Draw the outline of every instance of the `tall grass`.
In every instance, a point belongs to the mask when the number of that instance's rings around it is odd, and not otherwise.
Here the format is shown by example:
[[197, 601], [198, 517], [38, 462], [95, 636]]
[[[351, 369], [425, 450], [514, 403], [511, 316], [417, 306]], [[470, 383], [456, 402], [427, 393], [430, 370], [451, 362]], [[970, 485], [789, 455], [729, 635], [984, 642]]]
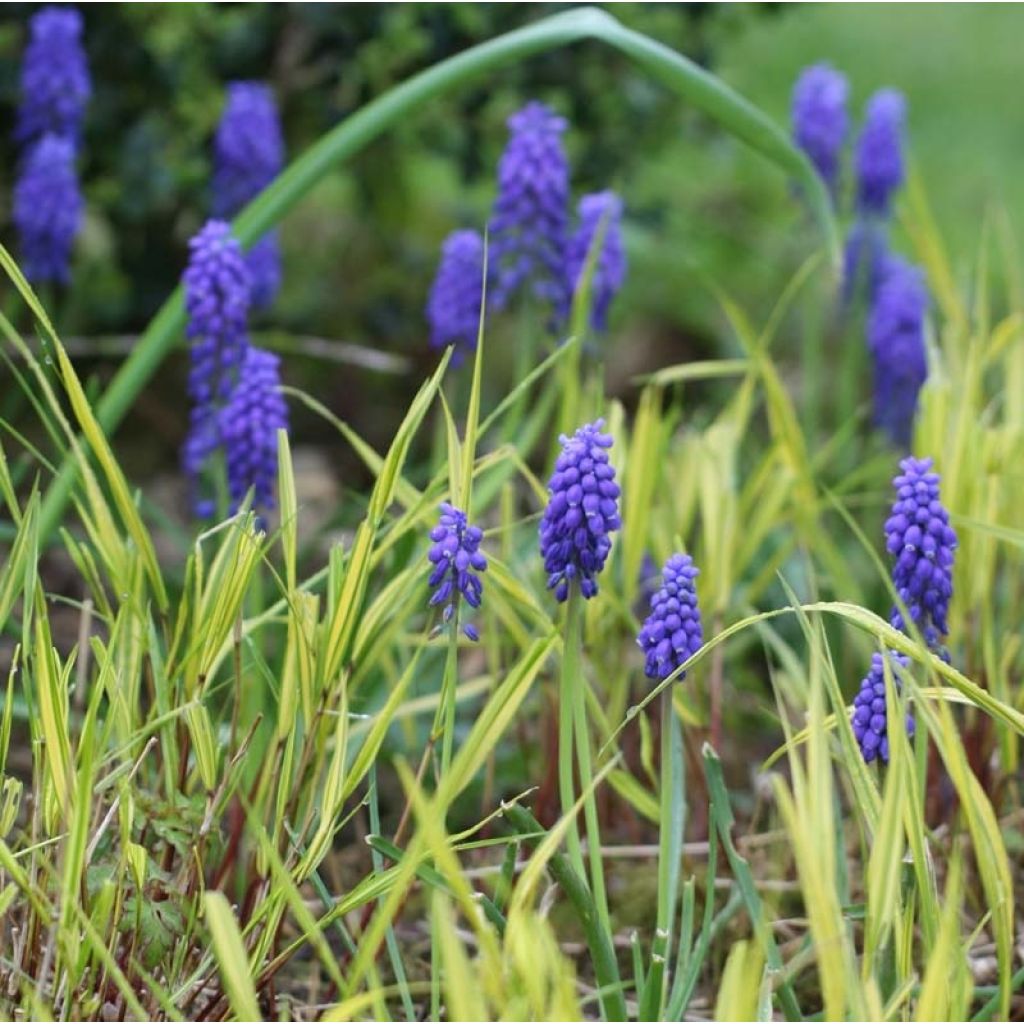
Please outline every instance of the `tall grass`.
[[[1014, 946], [1016, 876], [1006, 839], [1018, 825], [1021, 704], [1022, 417], [1014, 400], [1024, 379], [1020, 308], [997, 321], [986, 288], [988, 258], [1012, 259], [988, 237], [965, 301], [919, 189], [907, 205], [906, 222], [940, 301], [914, 452], [935, 456], [960, 540], [948, 662], [886, 623], [892, 595], [878, 535], [896, 458], [859, 423], [826, 423], [835, 434], [805, 435], [780, 341], [829, 282], [828, 259], [809, 260], [761, 324], [719, 287], [726, 359], [663, 369], [639, 383], [630, 410], [604, 396], [602, 367], [573, 340], [555, 349], [492, 409], [482, 399], [487, 350], [481, 343], [469, 386], [450, 387], [447, 357], [424, 383], [381, 453], [309, 396], [296, 396], [331, 421], [376, 480], [361, 515], [323, 564], [308, 564], [297, 542], [301, 509], [286, 435], [280, 434], [279, 516], [268, 532], [246, 510], [196, 536], [181, 566], [161, 565], [151, 525], [105, 434], [120, 406], [95, 411], [46, 313], [5, 251], [0, 260], [35, 330], [31, 342], [0, 317], [8, 364], [30, 396], [51, 444], [42, 458], [6, 423], [0, 451], [0, 497], [13, 530], [0, 573], [0, 625], [10, 660], [0, 734], [0, 1008], [29, 1018], [654, 1019], [988, 1019], [1007, 1016], [1021, 978]], [[569, 365], [578, 420], [606, 416], [623, 489], [623, 525], [596, 599], [570, 611], [570, 631], [545, 588], [535, 543], [546, 468], [522, 440], [555, 431]], [[457, 495], [485, 527], [489, 566], [479, 646], [435, 636], [426, 609], [425, 537], [439, 501]], [[665, 684], [642, 682], [636, 638], [639, 565], [684, 546], [700, 565], [706, 645]], [[875, 649], [896, 648], [913, 661], [907, 688], [888, 687], [889, 721], [915, 714], [914, 739], [893, 728], [888, 768], [865, 766], [849, 723], [848, 700]], [[591, 11], [486, 52], [506, 54], [590, 34], [611, 42], [678, 84], [686, 78], [675, 59]], [[53, 469], [74, 500], [56, 546], [74, 567], [77, 593], [46, 592], [46, 541], [60, 502], [43, 503], [39, 481]], [[562, 674], [574, 692], [573, 743], [588, 756], [569, 764], [561, 812], [554, 763]], [[287, 206], [289, 183], [239, 221], [254, 236]], [[372, 134], [364, 119], [317, 152], [318, 168]], [[174, 337], [178, 312], [170, 305], [142, 344], [156, 354]], [[71, 637], [56, 614], [58, 597], [79, 620]], [[425, 465], [409, 454], [438, 438]], [[429, 77], [403, 103], [441, 87]], [[695, 388], [711, 414], [693, 415]]]

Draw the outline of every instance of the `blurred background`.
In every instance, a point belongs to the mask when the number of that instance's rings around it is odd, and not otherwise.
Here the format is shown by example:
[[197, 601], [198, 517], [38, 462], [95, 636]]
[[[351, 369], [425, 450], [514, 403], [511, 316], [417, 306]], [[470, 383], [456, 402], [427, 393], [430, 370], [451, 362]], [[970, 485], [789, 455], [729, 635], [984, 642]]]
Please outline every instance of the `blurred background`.
[[[613, 186], [623, 196], [630, 271], [605, 340], [610, 389], [628, 399], [633, 374], [689, 359], [730, 354], [730, 340], [707, 282], [726, 288], [761, 323], [797, 265], [820, 244], [789, 184], [775, 170], [598, 43], [585, 43], [523, 62], [434, 105], [330, 175], [284, 222], [285, 286], [273, 310], [256, 324], [281, 348], [295, 350], [284, 371], [289, 383], [309, 390], [378, 445], [386, 443], [406, 402], [436, 357], [428, 348], [423, 310], [443, 237], [456, 226], [484, 227], [493, 197], [495, 167], [506, 140], [505, 118], [528, 98], [544, 99], [568, 118], [574, 194]], [[188, 238], [209, 214], [212, 140], [228, 80], [251, 77], [271, 82], [281, 107], [289, 156], [297, 155], [346, 115], [418, 70], [479, 41], [570, 6], [562, 4], [218, 5], [91, 5], [82, 8], [94, 85], [80, 167], [88, 207], [71, 288], [55, 297], [59, 326], [98, 388], [176, 283], [183, 268]], [[709, 67], [787, 127], [790, 88], [802, 66], [826, 59], [849, 76], [855, 117], [875, 88], [894, 85], [908, 96], [911, 157], [963, 281], [977, 260], [986, 218], [1006, 218], [1017, 232], [1024, 216], [1024, 109], [1017, 100], [1021, 11], [1015, 7], [982, 5], [620, 4], [614, 15]], [[128, 466], [141, 478], [174, 468], [184, 429], [184, 349], [148, 390], [120, 435]], [[0, 101], [6, 125], [12, 123], [26, 22], [36, 5], [8, 4], [0, 15]], [[324, 359], [319, 341], [352, 343], [406, 359], [389, 373]], [[9, 130], [0, 139], [0, 238], [13, 247], [9, 197], [16, 157]], [[301, 409], [292, 409], [298, 443], [334, 436], [332, 429]], [[515, 338], [496, 322], [491, 355], [499, 363]], [[362, 472], [340, 452], [342, 475]]]

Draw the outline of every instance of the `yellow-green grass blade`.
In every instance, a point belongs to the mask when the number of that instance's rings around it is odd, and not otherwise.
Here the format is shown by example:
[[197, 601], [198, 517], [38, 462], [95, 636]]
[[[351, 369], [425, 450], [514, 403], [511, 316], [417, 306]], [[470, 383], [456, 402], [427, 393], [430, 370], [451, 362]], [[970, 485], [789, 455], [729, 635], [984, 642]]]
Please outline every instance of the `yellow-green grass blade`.
[[258, 1003], [248, 960], [237, 923], [226, 897], [220, 891], [209, 891], [204, 894], [203, 905], [207, 926], [210, 932], [213, 950], [230, 1004], [238, 1021], [258, 1021], [263, 1019]]

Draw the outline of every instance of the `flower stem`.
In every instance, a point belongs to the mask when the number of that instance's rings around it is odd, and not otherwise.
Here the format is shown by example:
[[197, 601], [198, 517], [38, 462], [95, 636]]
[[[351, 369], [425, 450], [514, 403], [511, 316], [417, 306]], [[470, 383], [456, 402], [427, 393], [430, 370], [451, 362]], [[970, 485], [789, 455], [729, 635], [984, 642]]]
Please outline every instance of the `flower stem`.
[[[575, 585], [571, 585], [567, 605], [558, 715], [559, 721], [559, 788], [563, 815], [571, 814], [575, 803], [574, 788], [574, 709], [578, 690], [582, 695], [582, 646], [581, 597]], [[569, 824], [566, 836], [567, 851], [572, 868], [582, 879], [586, 878], [579, 836], [575, 820]]]
[[440, 701], [432, 739], [436, 741], [440, 726], [441, 746], [441, 769], [438, 783], [447, 774], [452, 756], [455, 726], [456, 694], [458, 671], [459, 609], [457, 602], [449, 626], [448, 646]]
[[665, 995], [665, 966], [671, 953], [673, 927], [678, 889], [679, 864], [686, 816], [685, 787], [685, 761], [681, 728], [672, 703], [673, 687], [669, 686], [661, 694], [660, 822], [658, 876], [658, 899], [655, 936], [652, 944], [651, 963], [641, 1000], [639, 1020], [661, 1020]]
[[[595, 793], [591, 787], [587, 793], [584, 803], [584, 816], [587, 835], [592, 890], [600, 921], [611, 935], [611, 926], [605, 886], [600, 832]], [[581, 674], [574, 696], [573, 712], [577, 760], [582, 787], [586, 788], [593, 777], [590, 750], [590, 739], [586, 708], [586, 694], [584, 681]]]
[[[567, 613], [559, 723], [560, 727], [559, 762], [563, 814], [569, 813], [573, 805], [573, 746], [582, 787], [587, 788], [593, 776], [590, 749], [590, 740], [586, 709], [586, 690], [582, 667], [582, 596], [574, 581], [570, 586]], [[590, 790], [584, 800], [584, 816], [587, 835], [590, 866], [590, 883], [600, 924], [611, 934], [611, 930], [604, 876], [599, 823], [594, 792]], [[586, 878], [577, 828], [574, 821], [567, 834], [567, 843], [571, 861], [581, 877]]]
[[[623, 1021], [628, 1018], [611, 933], [604, 928], [586, 886], [585, 876], [574, 869], [561, 854], [553, 853], [546, 864], [548, 872], [565, 894], [583, 931], [589, 949], [605, 1019], [609, 1021]], [[503, 814], [529, 849], [535, 850], [547, 834], [526, 809], [512, 802], [504, 807]]]

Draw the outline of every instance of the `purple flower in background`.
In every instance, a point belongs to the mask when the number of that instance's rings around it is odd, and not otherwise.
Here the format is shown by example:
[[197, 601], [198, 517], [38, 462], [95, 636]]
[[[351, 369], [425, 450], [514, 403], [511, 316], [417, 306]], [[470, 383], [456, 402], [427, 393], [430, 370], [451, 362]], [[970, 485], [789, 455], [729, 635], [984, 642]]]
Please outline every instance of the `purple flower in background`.
[[644, 551], [642, 558], [637, 580], [637, 592], [633, 607], [638, 618], [644, 615], [649, 608], [652, 599], [658, 588], [661, 579], [661, 575], [655, 562], [649, 551]]
[[[183, 465], [198, 495], [200, 475], [208, 459], [219, 443], [218, 409], [231, 395], [248, 346], [247, 321], [250, 302], [250, 276], [238, 242], [231, 236], [229, 225], [212, 219], [190, 240], [190, 259], [183, 278], [191, 360], [187, 391], [191, 402], [190, 428], [183, 452]], [[205, 516], [212, 512], [211, 503], [197, 496], [196, 515]]]
[[535, 101], [529, 103], [509, 118], [510, 139], [500, 161], [498, 173], [498, 192], [490, 225], [491, 253], [495, 274], [495, 306], [502, 309], [514, 293], [527, 281], [531, 281], [534, 295], [551, 304], [556, 317], [563, 317], [569, 305], [565, 279], [565, 267], [568, 232], [569, 169], [561, 138], [568, 124], [544, 104]]
[[589, 599], [597, 593], [596, 575], [602, 570], [611, 548], [611, 533], [621, 526], [618, 510], [619, 488], [607, 453], [613, 442], [611, 435], [601, 433], [605, 422], [600, 419], [593, 423], [581, 426], [572, 437], [561, 436], [562, 450], [548, 485], [550, 497], [540, 525], [540, 548], [548, 578], [548, 589], [554, 589], [557, 601], [567, 600], [572, 582], [577, 580], [583, 597]]
[[609, 305], [623, 284], [626, 271], [626, 259], [621, 232], [622, 201], [612, 190], [582, 196], [578, 205], [579, 226], [569, 244], [567, 262], [568, 289], [571, 296], [580, 285], [588, 254], [599, 230], [603, 227], [603, 236], [600, 250], [597, 254], [591, 285], [591, 324], [595, 330], [602, 331], [606, 328]]
[[[430, 606], [443, 605], [443, 621], [448, 622], [454, 614], [458, 600], [462, 597], [474, 609], [479, 607], [482, 599], [482, 585], [478, 575], [487, 569], [487, 560], [479, 550], [482, 534], [480, 528], [468, 524], [466, 513], [444, 501], [440, 506], [441, 513], [438, 525], [429, 533], [432, 544], [428, 557], [434, 568], [429, 579], [429, 585], [434, 591], [430, 600]], [[478, 631], [470, 623], [463, 623], [463, 630], [468, 638], [475, 641], [479, 639]]]
[[902, 93], [892, 89], [882, 89], [870, 98], [866, 109], [865, 120], [856, 145], [857, 207], [860, 214], [884, 217], [889, 214], [892, 196], [904, 179], [904, 166], [902, 148], [906, 103]]
[[867, 325], [868, 344], [873, 358], [875, 387], [875, 423], [886, 431], [896, 446], [906, 449], [910, 442], [919, 392], [927, 377], [927, 364], [924, 337], [924, 325], [928, 304], [928, 295], [922, 271], [898, 257], [889, 256], [884, 260], [874, 294]]
[[[887, 715], [885, 685], [885, 669], [882, 655], [876, 651], [872, 656], [871, 669], [862, 682], [853, 704], [852, 728], [865, 761], [869, 763], [879, 757], [883, 763], [888, 763], [890, 753], [887, 726]], [[908, 658], [891, 650], [887, 656], [892, 677], [899, 691], [901, 674], [908, 666]], [[914, 721], [911, 715], [906, 715], [906, 728], [909, 738], [914, 736]]]
[[55, 282], [65, 283], [69, 280], [71, 251], [81, 223], [83, 204], [74, 163], [76, 150], [69, 138], [47, 135], [31, 146], [22, 164], [14, 189], [12, 218], [19, 236], [21, 265], [24, 274], [32, 283]]
[[646, 655], [645, 674], [652, 679], [664, 680], [698, 651], [703, 641], [702, 626], [696, 591], [695, 579], [699, 572], [689, 555], [673, 554], [665, 564], [661, 588], [651, 597], [650, 612], [637, 638], [637, 643]]
[[479, 233], [473, 230], [460, 230], [450, 233], [443, 243], [440, 262], [429, 296], [426, 312], [430, 328], [430, 345], [435, 348], [454, 345], [453, 364], [461, 362], [464, 354], [474, 352], [477, 344], [483, 285], [484, 243]]
[[229, 225], [223, 221], [211, 220], [189, 241], [190, 257], [183, 279], [188, 320], [187, 335], [191, 340], [193, 370], [189, 382], [189, 394], [196, 402], [206, 403], [227, 397], [233, 388], [235, 375], [247, 346], [247, 320], [250, 301], [250, 278], [237, 240], [231, 235]]
[[[908, 457], [900, 462], [901, 472], [893, 481], [897, 497], [885, 526], [887, 549], [896, 560], [893, 569], [893, 584], [908, 613], [930, 646], [937, 646], [948, 631], [947, 616], [952, 590], [952, 575], [957, 536], [949, 522], [949, 516], [940, 499], [940, 477], [933, 469], [933, 460]], [[894, 607], [891, 614], [892, 627], [908, 632], [899, 608]]]
[[849, 89], [846, 77], [825, 62], [804, 68], [797, 80], [792, 93], [791, 108], [793, 140], [807, 154], [834, 197], [837, 186], [840, 155], [848, 133], [849, 123], [847, 108]]
[[[285, 151], [278, 109], [270, 86], [258, 82], [238, 81], [228, 84], [227, 101], [214, 139], [213, 215], [224, 220], [233, 217], [275, 178], [283, 166]], [[265, 308], [273, 302], [280, 284], [281, 273], [278, 234], [272, 231], [253, 246], [246, 256], [252, 281], [252, 304], [258, 308]]]
[[282, 276], [280, 247], [278, 234], [276, 230], [269, 232], [256, 242], [244, 256], [249, 272], [251, 284], [251, 303], [253, 308], [266, 309], [272, 304], [279, 290]]
[[224, 448], [229, 491], [233, 512], [237, 510], [249, 491], [253, 490], [253, 509], [273, 509], [278, 459], [277, 430], [288, 430], [288, 413], [285, 401], [280, 391], [279, 358], [274, 354], [251, 346], [246, 349], [237, 384], [219, 414], [220, 437]]
[[82, 28], [81, 14], [74, 7], [61, 5], [43, 7], [29, 20], [29, 40], [24, 52], [20, 85], [21, 99], [18, 111], [15, 136], [20, 142], [33, 143], [49, 133], [62, 136], [76, 146], [81, 133], [85, 109], [91, 93], [90, 77], [86, 56], [81, 42]]
[[215, 135], [213, 185], [215, 215], [219, 217], [233, 216], [276, 177], [284, 163], [284, 145], [279, 116], [272, 90], [262, 82], [236, 81], [228, 84], [226, 104]]

